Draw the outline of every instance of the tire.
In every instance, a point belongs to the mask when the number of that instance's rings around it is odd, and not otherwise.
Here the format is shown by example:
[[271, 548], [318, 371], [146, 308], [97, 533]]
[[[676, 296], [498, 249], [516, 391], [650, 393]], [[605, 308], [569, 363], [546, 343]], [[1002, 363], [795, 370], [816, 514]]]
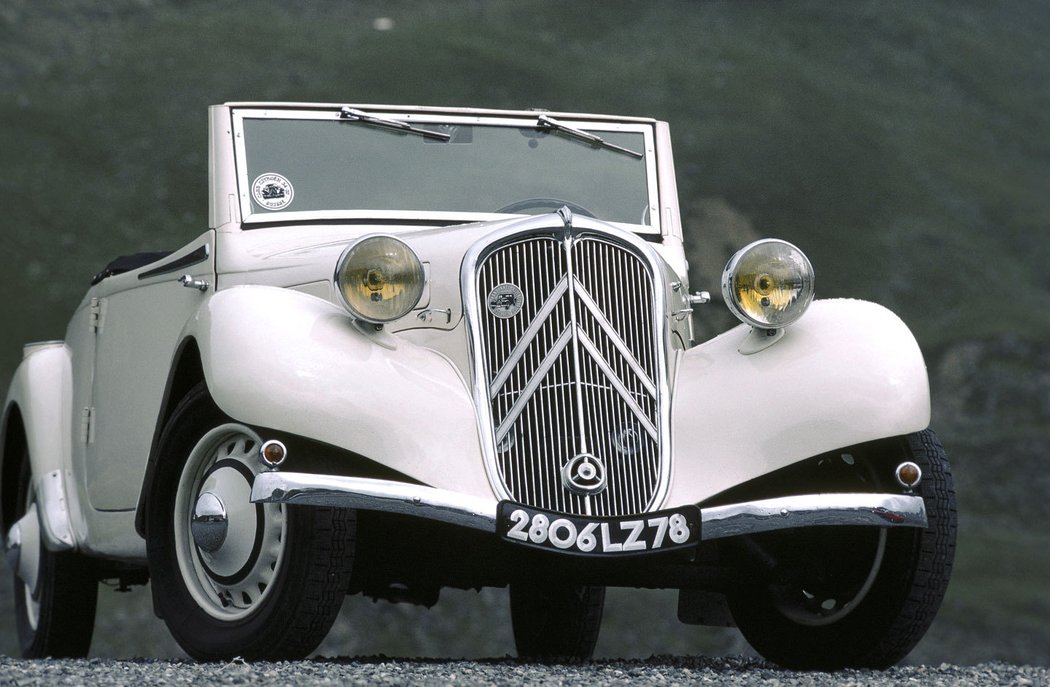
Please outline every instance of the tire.
[[[250, 485], [262, 468], [256, 457], [262, 441], [252, 428], [233, 422], [219, 410], [202, 384], [193, 389], [178, 405], [163, 432], [156, 470], [146, 508], [147, 553], [156, 611], [181, 647], [196, 660], [227, 660], [238, 656], [248, 660], [291, 660], [305, 657], [319, 645], [333, 624], [348, 588], [354, 553], [357, 514], [351, 510], [250, 503]], [[190, 524], [195, 509], [206, 516]]]
[[[94, 627], [98, 589], [98, 584], [93, 561], [72, 551], [52, 552], [45, 548], [41, 533], [34, 532], [32, 542], [23, 539], [20, 556], [33, 556], [38, 566], [36, 591], [16, 572], [14, 579], [14, 590], [16, 625], [22, 656], [26, 658], [82, 658], [88, 655]], [[31, 477], [31, 468], [27, 449], [23, 451], [16, 506], [19, 519], [35, 506], [36, 499]]]
[[510, 588], [510, 603], [513, 632], [518, 655], [523, 658], [587, 660], [592, 657], [599, 633], [604, 605], [605, 586], [576, 586], [535, 583], [511, 583]]
[[947, 588], [953, 564], [957, 525], [954, 487], [945, 451], [932, 431], [928, 430], [877, 445], [874, 453], [857, 452], [857, 466], [867, 465], [875, 489], [894, 491], [889, 481], [876, 475], [892, 475], [894, 466], [907, 459], [919, 464], [924, 477], [918, 489], [927, 510], [928, 526], [925, 530], [840, 527], [812, 528], [755, 536], [752, 541], [773, 571], [773, 579], [740, 585], [728, 595], [731, 612], [746, 640], [765, 658], [788, 668], [806, 670], [834, 670], [846, 668], [888, 668], [906, 657], [931, 625]]

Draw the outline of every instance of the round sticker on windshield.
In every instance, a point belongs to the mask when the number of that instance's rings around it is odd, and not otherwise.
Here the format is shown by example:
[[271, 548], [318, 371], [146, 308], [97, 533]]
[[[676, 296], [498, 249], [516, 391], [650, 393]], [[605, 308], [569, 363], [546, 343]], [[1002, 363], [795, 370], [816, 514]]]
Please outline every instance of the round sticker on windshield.
[[252, 185], [252, 195], [257, 204], [270, 211], [282, 210], [290, 205], [294, 197], [294, 190], [289, 180], [280, 174], [274, 173], [264, 173], [256, 178]]

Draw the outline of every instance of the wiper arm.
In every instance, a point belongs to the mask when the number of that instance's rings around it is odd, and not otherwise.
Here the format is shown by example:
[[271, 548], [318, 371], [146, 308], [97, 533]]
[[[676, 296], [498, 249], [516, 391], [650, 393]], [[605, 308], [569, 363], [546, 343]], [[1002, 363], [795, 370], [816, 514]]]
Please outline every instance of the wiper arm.
[[377, 116], [352, 108], [343, 106], [340, 112], [339, 118], [352, 121], [358, 121], [380, 127], [398, 131], [404, 133], [411, 133], [430, 138], [438, 139], [447, 142], [451, 140], [451, 135], [443, 132], [435, 131], [414, 127], [404, 122]]
[[567, 125], [544, 114], [539, 115], [537, 125], [541, 128], [553, 129], [569, 135], [577, 139], [591, 144], [596, 147], [602, 147], [632, 156], [639, 159], [643, 158], [643, 154], [608, 142], [599, 136], [589, 132]]

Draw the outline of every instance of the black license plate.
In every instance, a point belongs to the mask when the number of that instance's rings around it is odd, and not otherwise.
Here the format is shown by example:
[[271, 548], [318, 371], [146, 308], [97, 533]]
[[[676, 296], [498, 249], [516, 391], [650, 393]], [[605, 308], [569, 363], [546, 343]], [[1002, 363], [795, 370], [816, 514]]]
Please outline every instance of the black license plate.
[[497, 522], [497, 534], [506, 541], [543, 549], [581, 555], [615, 556], [667, 551], [695, 546], [700, 539], [701, 523], [700, 509], [694, 505], [631, 516], [604, 518], [571, 515], [542, 510], [504, 500], [499, 507]]

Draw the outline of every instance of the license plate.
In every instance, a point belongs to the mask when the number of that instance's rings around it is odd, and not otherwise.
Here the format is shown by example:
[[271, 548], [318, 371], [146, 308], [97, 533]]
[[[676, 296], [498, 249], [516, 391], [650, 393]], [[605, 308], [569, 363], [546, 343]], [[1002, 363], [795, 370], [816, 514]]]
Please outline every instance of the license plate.
[[541, 510], [508, 501], [500, 502], [497, 523], [497, 533], [501, 538], [518, 544], [573, 554], [592, 555], [623, 555], [674, 550], [694, 546], [700, 539], [701, 519], [699, 507], [689, 506], [632, 516], [609, 518], [578, 516]]

